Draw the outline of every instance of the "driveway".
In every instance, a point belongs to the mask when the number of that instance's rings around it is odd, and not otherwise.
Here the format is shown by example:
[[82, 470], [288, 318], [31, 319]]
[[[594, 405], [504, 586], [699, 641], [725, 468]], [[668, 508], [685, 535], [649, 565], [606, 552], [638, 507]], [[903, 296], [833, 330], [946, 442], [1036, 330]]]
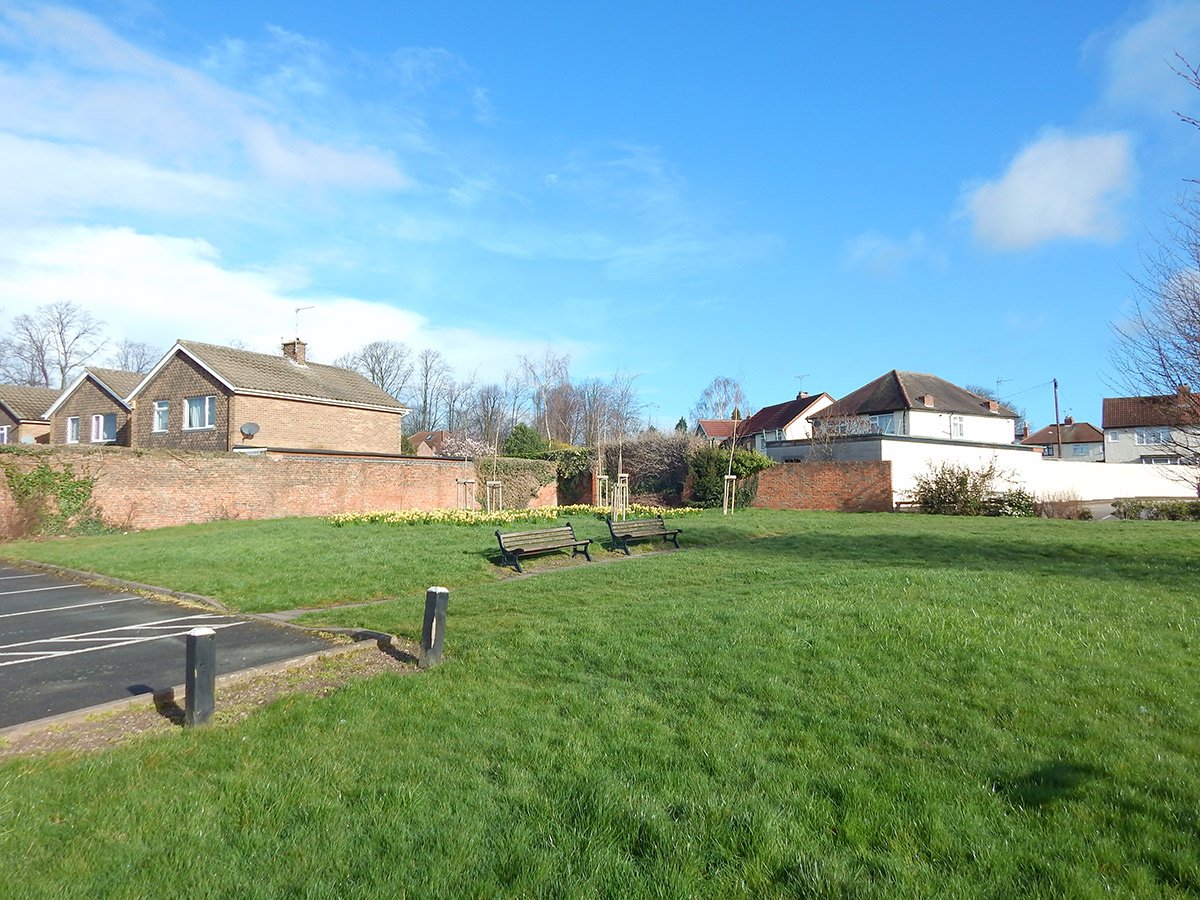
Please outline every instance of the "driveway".
[[84, 586], [55, 576], [0, 565], [0, 728], [176, 686], [184, 682], [186, 632], [203, 625], [217, 630], [217, 672], [221, 675], [329, 649], [333, 643], [298, 629], [205, 609], [148, 599], [137, 594]]

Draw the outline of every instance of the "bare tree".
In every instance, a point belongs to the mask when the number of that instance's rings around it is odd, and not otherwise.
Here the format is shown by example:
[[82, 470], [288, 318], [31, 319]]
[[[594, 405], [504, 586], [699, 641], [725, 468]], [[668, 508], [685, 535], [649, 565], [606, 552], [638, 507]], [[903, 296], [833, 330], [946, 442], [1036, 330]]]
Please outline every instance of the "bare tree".
[[504, 388], [497, 384], [485, 384], [475, 391], [470, 406], [467, 429], [469, 434], [493, 445], [506, 433], [507, 402]]
[[732, 417], [733, 412], [736, 408], [744, 419], [751, 413], [746, 406], [746, 398], [741, 382], [725, 376], [718, 376], [704, 389], [691, 414], [692, 420], [707, 419], [727, 419]]
[[127, 338], [120, 340], [107, 361], [109, 366], [125, 371], [145, 374], [150, 371], [163, 355], [161, 350], [146, 343], [131, 340]]
[[58, 301], [38, 308], [34, 313], [19, 315], [12, 321], [8, 335], [0, 349], [0, 374], [7, 380], [27, 384], [61, 388], [104, 347], [103, 323], [72, 301]]
[[404, 343], [392, 340], [377, 340], [369, 343], [335, 361], [335, 365], [355, 370], [397, 399], [402, 399], [414, 371], [414, 365], [411, 349]]
[[570, 389], [569, 355], [555, 353], [551, 348], [547, 347], [541, 360], [533, 360], [526, 356], [521, 357], [522, 368], [533, 389], [533, 407], [544, 436], [551, 441], [570, 442], [575, 399]]
[[416, 394], [416, 430], [434, 430], [440, 422], [440, 407], [445, 383], [452, 371], [439, 351], [432, 349], [424, 349], [417, 357], [415, 369], [416, 383], [414, 387]]
[[475, 372], [466, 379], [460, 381], [448, 374], [441, 385], [442, 400], [444, 407], [444, 421], [446, 429], [452, 431], [459, 431], [464, 429], [468, 426], [469, 399], [474, 392], [475, 386]]

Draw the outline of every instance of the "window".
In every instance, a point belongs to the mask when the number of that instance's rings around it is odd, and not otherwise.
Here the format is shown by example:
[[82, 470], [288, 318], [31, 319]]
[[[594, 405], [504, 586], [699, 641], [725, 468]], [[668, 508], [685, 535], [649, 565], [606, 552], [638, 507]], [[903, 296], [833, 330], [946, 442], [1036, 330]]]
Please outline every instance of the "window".
[[66, 419], [66, 432], [65, 439], [66, 443], [79, 443], [79, 417], [73, 416]]
[[9, 426], [5, 425], [6, 426], [0, 426], [0, 444], [9, 444]]
[[1170, 443], [1170, 429], [1165, 426], [1157, 426], [1155, 427], [1140, 427], [1135, 430], [1135, 440], [1136, 444], [1141, 446], [1158, 445], [1164, 445]]
[[1111, 443], [1116, 443], [1120, 441], [1120, 433], [1114, 430], [1106, 431], [1106, 440]]
[[185, 430], [211, 429], [216, 427], [215, 403], [216, 395], [207, 395], [209, 396], [186, 398], [186, 409]]
[[108, 414], [96, 414], [92, 416], [91, 442], [96, 443], [115, 442], [116, 416], [114, 412]]
[[1072, 454], [1075, 456], [1087, 456], [1090, 452], [1090, 448], [1085, 444], [1077, 444], [1072, 445]]
[[153, 432], [166, 432], [168, 429], [169, 417], [169, 401], [165, 400], [158, 400], [154, 405]]
[[964, 437], [965, 426], [964, 417], [962, 416], [951, 416], [951, 438], [960, 438]]
[[1042, 456], [1047, 457], [1055, 457], [1055, 449], [1054, 445], [1045, 445], [1042, 449]]
[[895, 434], [895, 419], [893, 413], [887, 413], [868, 416], [872, 433], [883, 434]]

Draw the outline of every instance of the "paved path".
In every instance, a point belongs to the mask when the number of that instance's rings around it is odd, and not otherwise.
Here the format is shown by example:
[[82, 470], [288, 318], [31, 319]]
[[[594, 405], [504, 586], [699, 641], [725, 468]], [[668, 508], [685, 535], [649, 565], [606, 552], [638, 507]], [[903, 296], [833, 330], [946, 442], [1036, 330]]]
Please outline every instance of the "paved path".
[[299, 630], [244, 617], [154, 600], [130, 593], [84, 586], [55, 576], [0, 565], [0, 728], [158, 690], [184, 683], [185, 634], [198, 625], [216, 629], [218, 675], [329, 649], [331, 642]]

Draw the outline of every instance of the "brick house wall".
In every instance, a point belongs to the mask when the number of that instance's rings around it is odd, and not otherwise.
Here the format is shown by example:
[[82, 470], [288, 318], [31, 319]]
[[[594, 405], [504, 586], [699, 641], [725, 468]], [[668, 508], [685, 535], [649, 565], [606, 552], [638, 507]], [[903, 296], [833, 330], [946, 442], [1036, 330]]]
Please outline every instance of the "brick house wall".
[[[391, 411], [354, 408], [325, 403], [241, 395], [231, 397], [230, 447], [251, 446], [399, 454], [401, 441], [401, 416], [399, 410]], [[242, 438], [239, 427], [248, 421], [258, 424], [261, 430], [248, 441]]]
[[113, 413], [116, 418], [115, 445], [130, 446], [132, 413], [88, 377], [67, 397], [50, 418], [50, 444], [66, 444], [67, 420], [71, 417], [79, 417], [79, 444], [91, 444], [92, 415]]
[[[183, 354], [176, 354], [135, 397], [136, 412], [132, 433], [132, 446], [143, 448], [171, 448], [206, 451], [224, 451], [230, 449], [230, 392], [205, 370]], [[185, 430], [187, 398], [215, 395], [215, 428], [197, 430]], [[168, 427], [166, 432], [154, 432], [155, 403], [166, 400], [168, 404]]]
[[759, 473], [759, 487], [753, 507], [776, 509], [804, 509], [846, 511], [889, 511], [893, 510], [891, 463], [887, 461], [819, 462], [788, 461], [780, 463]]

